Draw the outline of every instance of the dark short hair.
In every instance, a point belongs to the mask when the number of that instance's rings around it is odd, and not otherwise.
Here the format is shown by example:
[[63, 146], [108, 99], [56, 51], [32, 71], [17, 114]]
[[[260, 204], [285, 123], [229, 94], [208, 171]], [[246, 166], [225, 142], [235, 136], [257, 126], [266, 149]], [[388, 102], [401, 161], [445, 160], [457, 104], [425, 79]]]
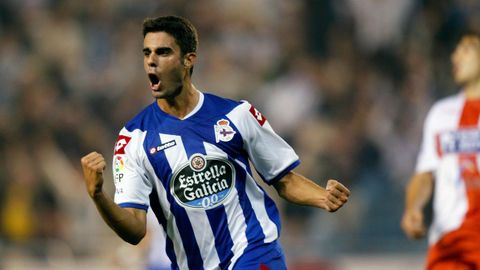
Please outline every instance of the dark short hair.
[[197, 51], [198, 43], [198, 35], [196, 30], [192, 23], [186, 19], [178, 16], [163, 16], [155, 18], [148, 18], [144, 20], [143, 25], [143, 37], [145, 37], [147, 33], [154, 32], [165, 32], [171, 35], [175, 39], [181, 50], [182, 56], [188, 53]]

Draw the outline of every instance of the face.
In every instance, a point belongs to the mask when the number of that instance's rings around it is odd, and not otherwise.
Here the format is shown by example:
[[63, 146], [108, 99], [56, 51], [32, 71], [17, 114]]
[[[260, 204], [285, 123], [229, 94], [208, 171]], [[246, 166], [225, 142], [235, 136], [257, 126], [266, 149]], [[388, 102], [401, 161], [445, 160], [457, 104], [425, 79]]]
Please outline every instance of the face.
[[480, 39], [472, 37], [467, 36], [462, 39], [457, 46], [451, 57], [452, 64], [453, 70], [453, 76], [457, 84], [464, 85], [476, 81], [480, 79]]
[[167, 99], [175, 97], [181, 92], [185, 75], [188, 71], [188, 69], [184, 64], [184, 60], [181, 54], [181, 50], [173, 37], [165, 32], [150, 32], [152, 33], [147, 33], [144, 39], [144, 46], [143, 50], [144, 56], [144, 68], [148, 76], [153, 97], [157, 99]]

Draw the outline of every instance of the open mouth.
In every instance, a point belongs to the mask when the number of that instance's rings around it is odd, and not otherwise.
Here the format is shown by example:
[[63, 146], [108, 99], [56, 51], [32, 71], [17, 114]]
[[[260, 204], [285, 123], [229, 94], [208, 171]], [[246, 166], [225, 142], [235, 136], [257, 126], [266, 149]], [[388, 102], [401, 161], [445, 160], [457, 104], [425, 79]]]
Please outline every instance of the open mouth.
[[158, 84], [160, 80], [158, 78], [156, 74], [148, 74], [149, 79], [152, 84], [154, 85]]
[[159, 89], [160, 81], [160, 80], [156, 74], [150, 73], [149, 72], [148, 76], [152, 90], [158, 91], [157, 90]]

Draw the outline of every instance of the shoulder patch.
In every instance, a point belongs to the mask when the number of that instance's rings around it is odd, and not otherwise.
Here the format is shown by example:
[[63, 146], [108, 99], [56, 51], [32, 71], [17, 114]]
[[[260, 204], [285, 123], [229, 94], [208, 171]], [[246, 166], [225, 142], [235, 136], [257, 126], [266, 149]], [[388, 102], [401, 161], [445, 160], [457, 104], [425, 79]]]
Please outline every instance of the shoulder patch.
[[128, 144], [131, 139], [132, 138], [124, 135], [119, 135], [119, 136], [117, 139], [115, 146], [114, 154], [117, 155], [125, 154], [125, 148]]
[[249, 111], [252, 115], [257, 121], [261, 126], [263, 126], [267, 119], [252, 105], [251, 104]]

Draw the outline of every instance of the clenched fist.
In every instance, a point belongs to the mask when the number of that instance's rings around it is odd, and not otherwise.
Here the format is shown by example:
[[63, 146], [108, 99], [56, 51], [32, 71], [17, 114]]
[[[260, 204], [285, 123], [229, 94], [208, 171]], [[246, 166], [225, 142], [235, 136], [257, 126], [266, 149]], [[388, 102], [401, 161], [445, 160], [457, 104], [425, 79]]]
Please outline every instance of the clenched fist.
[[106, 163], [104, 157], [100, 154], [96, 152], [92, 152], [85, 156], [81, 160], [82, 168], [87, 189], [89, 195], [93, 198], [94, 196], [102, 191], [103, 181], [103, 171], [106, 167]]
[[350, 196], [350, 191], [343, 185], [339, 182], [335, 180], [328, 180], [326, 188], [327, 193], [325, 199], [325, 209], [330, 212], [334, 212], [338, 210], [340, 208], [348, 201], [348, 197]]

